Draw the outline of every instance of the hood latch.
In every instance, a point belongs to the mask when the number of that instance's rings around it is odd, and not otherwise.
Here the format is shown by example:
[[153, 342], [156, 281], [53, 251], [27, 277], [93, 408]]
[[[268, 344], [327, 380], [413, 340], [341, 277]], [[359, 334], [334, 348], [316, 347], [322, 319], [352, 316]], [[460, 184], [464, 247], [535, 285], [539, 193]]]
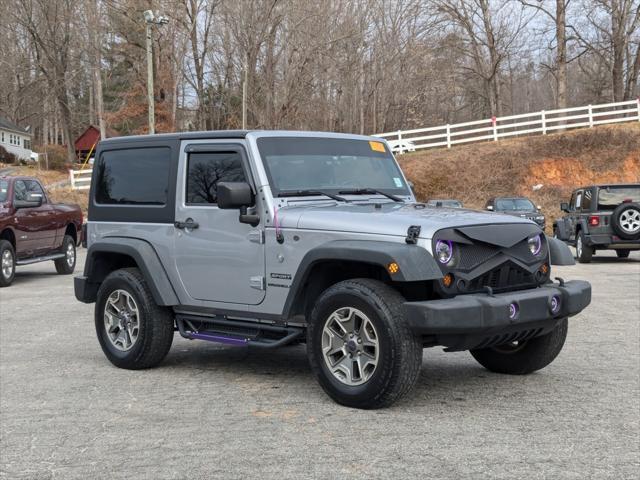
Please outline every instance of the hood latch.
[[421, 231], [421, 227], [417, 225], [413, 225], [408, 227], [407, 231], [407, 235], [405, 239], [406, 243], [409, 244], [416, 244]]

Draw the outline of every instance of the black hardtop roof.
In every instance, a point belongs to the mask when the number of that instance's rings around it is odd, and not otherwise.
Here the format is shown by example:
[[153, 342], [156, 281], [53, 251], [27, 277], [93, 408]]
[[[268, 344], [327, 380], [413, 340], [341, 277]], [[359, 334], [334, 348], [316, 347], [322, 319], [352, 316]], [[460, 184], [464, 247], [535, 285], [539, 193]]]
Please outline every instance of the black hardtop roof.
[[206, 131], [190, 132], [168, 133], [149, 135], [140, 135], [113, 137], [105, 139], [100, 142], [101, 145], [111, 145], [121, 143], [142, 142], [146, 142], [159, 140], [172, 141], [203, 139], [245, 138], [247, 134], [254, 130], [221, 130], [217, 131]]
[[610, 184], [604, 183], [606, 184], [599, 184], [589, 185], [581, 187], [575, 188], [574, 191], [595, 188], [620, 187], [640, 187], [640, 183], [622, 183], [618, 184], [614, 183], [608, 183]]

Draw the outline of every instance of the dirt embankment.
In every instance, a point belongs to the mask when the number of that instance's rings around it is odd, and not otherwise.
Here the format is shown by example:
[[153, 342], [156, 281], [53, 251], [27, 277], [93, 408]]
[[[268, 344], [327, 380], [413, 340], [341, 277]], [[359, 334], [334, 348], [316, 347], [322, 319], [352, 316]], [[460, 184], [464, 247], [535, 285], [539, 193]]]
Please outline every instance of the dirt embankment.
[[640, 124], [634, 124], [600, 127], [550, 135], [530, 137], [412, 153], [400, 156], [399, 160], [404, 170], [415, 186], [415, 191], [420, 200], [432, 198], [458, 198], [471, 208], [483, 208], [487, 199], [493, 196], [520, 195], [530, 197], [536, 204], [541, 205], [549, 226], [556, 217], [560, 215], [559, 202], [568, 201], [571, 191], [576, 187], [597, 183], [640, 182]]

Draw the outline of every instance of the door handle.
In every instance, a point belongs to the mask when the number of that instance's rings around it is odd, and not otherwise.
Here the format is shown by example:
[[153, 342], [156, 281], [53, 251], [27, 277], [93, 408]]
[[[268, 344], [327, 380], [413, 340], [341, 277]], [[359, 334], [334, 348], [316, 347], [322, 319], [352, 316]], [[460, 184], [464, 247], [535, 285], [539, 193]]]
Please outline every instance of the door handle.
[[192, 219], [193, 218], [188, 218], [185, 222], [177, 221], [174, 224], [175, 228], [191, 230], [199, 228], [199, 224]]

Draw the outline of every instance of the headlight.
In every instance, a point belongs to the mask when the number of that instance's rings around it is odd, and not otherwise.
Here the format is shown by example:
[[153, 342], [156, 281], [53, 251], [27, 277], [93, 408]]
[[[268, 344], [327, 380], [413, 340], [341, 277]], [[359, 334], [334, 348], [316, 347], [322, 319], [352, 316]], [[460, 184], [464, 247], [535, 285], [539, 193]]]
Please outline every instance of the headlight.
[[537, 221], [542, 221], [546, 218], [543, 216], [536, 216], [535, 219]]
[[528, 239], [528, 247], [530, 251], [534, 256], [538, 256], [540, 253], [542, 249], [542, 239], [541, 234], [538, 234]]
[[452, 241], [448, 240], [437, 240], [435, 248], [436, 257], [440, 263], [445, 264], [450, 263], [453, 257], [453, 245]]

